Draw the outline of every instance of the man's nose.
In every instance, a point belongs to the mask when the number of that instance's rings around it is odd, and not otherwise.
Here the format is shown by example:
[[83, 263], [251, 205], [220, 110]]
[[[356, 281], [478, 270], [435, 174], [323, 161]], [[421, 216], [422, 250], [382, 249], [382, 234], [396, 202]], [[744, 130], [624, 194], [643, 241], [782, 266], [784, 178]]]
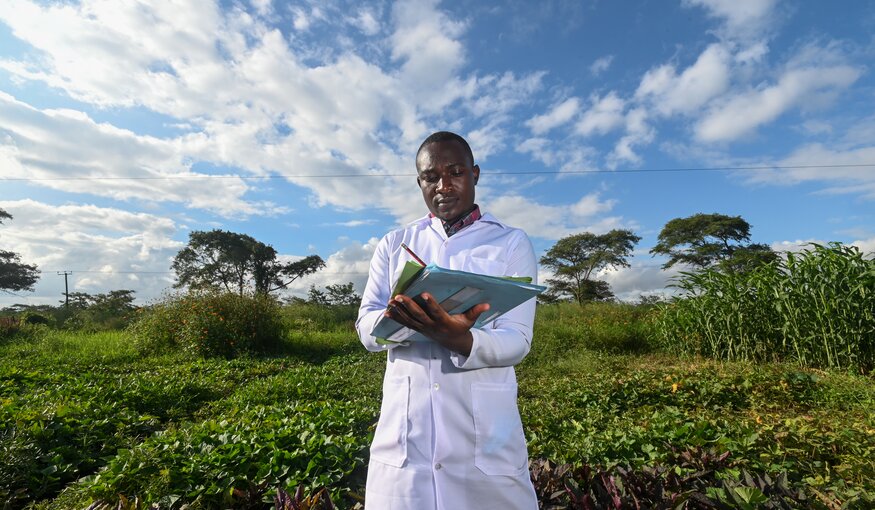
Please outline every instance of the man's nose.
[[439, 180], [437, 184], [436, 191], [440, 193], [447, 191], [451, 191], [452, 189], [451, 179], [447, 176], [442, 176]]

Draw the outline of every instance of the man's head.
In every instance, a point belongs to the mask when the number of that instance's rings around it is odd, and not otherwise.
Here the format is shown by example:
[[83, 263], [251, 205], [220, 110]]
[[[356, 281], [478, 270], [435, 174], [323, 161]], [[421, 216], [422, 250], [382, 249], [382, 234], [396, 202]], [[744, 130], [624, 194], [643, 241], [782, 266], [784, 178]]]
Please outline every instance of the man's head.
[[479, 178], [480, 168], [474, 164], [473, 155], [469, 145], [460, 135], [442, 130], [431, 135], [424, 140], [416, 155], [417, 181], [429, 211], [437, 217], [446, 222], [452, 222], [473, 209], [475, 196], [475, 186]]

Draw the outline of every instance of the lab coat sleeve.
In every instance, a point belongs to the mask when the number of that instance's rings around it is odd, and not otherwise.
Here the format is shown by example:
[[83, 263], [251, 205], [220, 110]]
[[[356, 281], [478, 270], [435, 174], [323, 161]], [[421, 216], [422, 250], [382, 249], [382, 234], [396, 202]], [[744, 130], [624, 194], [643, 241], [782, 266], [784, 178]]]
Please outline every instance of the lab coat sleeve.
[[397, 345], [383, 345], [376, 343], [376, 338], [369, 334], [385, 310], [391, 294], [390, 282], [389, 238], [388, 234], [378, 244], [370, 264], [368, 281], [364, 290], [357, 320], [355, 325], [360, 341], [368, 351], [376, 352], [389, 350]]
[[[472, 329], [473, 342], [471, 352], [467, 357], [455, 352], [451, 356], [452, 361], [456, 367], [463, 369], [475, 369], [487, 367], [515, 366], [527, 355], [531, 346], [536, 299], [532, 298], [484, 327]], [[519, 231], [519, 236], [511, 247], [507, 275], [512, 276], [530, 276], [533, 283], [537, 283], [537, 264], [531, 242], [525, 234]]]

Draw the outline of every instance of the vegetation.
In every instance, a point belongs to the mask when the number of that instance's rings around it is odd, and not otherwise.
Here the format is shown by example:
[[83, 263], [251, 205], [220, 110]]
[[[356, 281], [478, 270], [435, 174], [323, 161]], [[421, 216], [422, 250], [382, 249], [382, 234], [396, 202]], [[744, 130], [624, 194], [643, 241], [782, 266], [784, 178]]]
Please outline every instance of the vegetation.
[[[278, 350], [271, 357], [204, 358], [185, 351], [140, 353], [129, 332], [77, 333], [40, 329], [36, 334], [0, 344], [0, 455], [0, 500], [11, 508], [83, 508], [96, 501], [105, 508], [132, 508], [159, 503], [162, 508], [265, 508], [331, 499], [338, 508], [352, 508], [361, 501], [368, 447], [376, 422], [385, 357], [363, 351], [352, 330], [355, 307], [306, 304], [287, 305], [278, 311], [284, 330]], [[654, 508], [687, 501], [687, 508], [724, 508], [748, 506], [808, 508], [867, 507], [875, 503], [875, 416], [875, 382], [869, 377], [841, 372], [820, 372], [780, 363], [760, 365], [693, 358], [686, 360], [653, 349], [650, 342], [656, 307], [606, 303], [568, 304], [539, 306], [533, 350], [519, 367], [520, 405], [542, 508], [581, 508], [586, 495], [607, 509], [615, 496], [621, 501], [652, 501]], [[185, 320], [199, 321], [203, 308], [179, 308]]]
[[258, 294], [251, 296], [228, 293], [191, 293], [170, 297], [161, 303], [139, 310], [140, 316], [131, 328], [138, 351], [148, 354], [180, 351], [199, 356], [217, 356], [234, 357], [244, 354], [275, 352], [278, 348], [283, 335], [279, 306], [271, 297]]
[[[31, 265], [22, 263], [19, 255], [15, 252], [0, 250], [0, 291], [25, 291], [32, 290], [39, 277], [39, 271], [36, 265]], [[4, 219], [8, 220], [12, 219], [12, 215], [0, 208], [0, 225]]]
[[613, 230], [605, 234], [598, 235], [587, 232], [571, 235], [561, 239], [540, 259], [540, 263], [553, 271], [554, 276], [546, 281], [551, 289], [540, 298], [545, 302], [553, 302], [571, 299], [581, 304], [587, 301], [602, 301], [612, 299], [613, 295], [607, 282], [592, 279], [593, 274], [606, 267], [628, 267], [627, 259], [635, 245], [641, 238], [628, 230]]
[[175, 256], [172, 266], [177, 275], [176, 287], [186, 287], [196, 290], [221, 290], [242, 295], [248, 291], [265, 295], [286, 287], [294, 281], [324, 267], [324, 261], [317, 255], [312, 255], [293, 262], [280, 262], [274, 248], [258, 241], [250, 236], [222, 230], [190, 232], [188, 245]]
[[676, 218], [668, 222], [659, 233], [657, 245], [651, 249], [649, 253], [669, 256], [669, 260], [663, 265], [664, 270], [678, 263], [686, 264], [698, 269], [703, 269], [717, 266], [724, 270], [737, 271], [745, 271], [776, 259], [776, 254], [765, 244], [750, 243], [750, 224], [739, 216], [729, 216], [721, 214], [699, 214], [684, 218]]
[[663, 306], [656, 328], [656, 338], [669, 350], [729, 360], [790, 361], [803, 366], [848, 369], [868, 374], [875, 366], [875, 260], [865, 258], [858, 248], [834, 243], [827, 246], [816, 245], [797, 254], [789, 253], [786, 257], [746, 273], [722, 272], [712, 269], [694, 273], [683, 273], [675, 285], [683, 291], [683, 298]]

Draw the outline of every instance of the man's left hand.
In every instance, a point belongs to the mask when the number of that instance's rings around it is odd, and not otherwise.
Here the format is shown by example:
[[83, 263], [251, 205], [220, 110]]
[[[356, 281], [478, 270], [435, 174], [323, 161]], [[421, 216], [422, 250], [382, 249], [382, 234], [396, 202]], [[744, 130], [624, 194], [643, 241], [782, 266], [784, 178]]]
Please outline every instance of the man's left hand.
[[385, 315], [399, 323], [416, 331], [430, 338], [446, 348], [459, 353], [465, 356], [469, 356], [473, 343], [473, 337], [470, 330], [479, 316], [490, 308], [489, 303], [481, 303], [474, 306], [465, 312], [451, 315], [427, 292], [420, 295], [424, 303], [422, 307], [408, 296], [400, 295], [390, 299]]

